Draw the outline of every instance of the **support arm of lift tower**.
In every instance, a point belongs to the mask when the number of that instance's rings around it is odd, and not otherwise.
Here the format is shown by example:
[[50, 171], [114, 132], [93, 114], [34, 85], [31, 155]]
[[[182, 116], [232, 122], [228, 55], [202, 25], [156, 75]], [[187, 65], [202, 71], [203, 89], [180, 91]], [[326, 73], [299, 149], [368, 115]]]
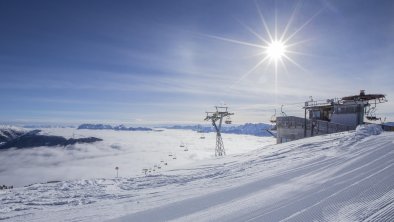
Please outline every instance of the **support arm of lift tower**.
[[[215, 128], [216, 132], [216, 139], [215, 156], [221, 156], [225, 155], [225, 151], [222, 138], [221, 136], [221, 132], [220, 132], [224, 117], [227, 118], [225, 121], [226, 124], [231, 124], [230, 116], [235, 114], [233, 113], [229, 113], [228, 111], [228, 107], [222, 106], [215, 106], [216, 112], [206, 112], [206, 116], [205, 121], [211, 121], [214, 128]], [[219, 120], [219, 124], [215, 123]]]

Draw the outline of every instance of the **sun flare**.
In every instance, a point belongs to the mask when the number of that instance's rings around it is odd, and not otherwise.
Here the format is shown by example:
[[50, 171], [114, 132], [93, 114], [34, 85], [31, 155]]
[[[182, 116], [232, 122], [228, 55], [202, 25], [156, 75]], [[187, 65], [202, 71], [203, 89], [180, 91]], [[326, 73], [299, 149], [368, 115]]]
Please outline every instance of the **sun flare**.
[[292, 58], [295, 55], [309, 55], [305, 53], [297, 51], [295, 47], [309, 41], [305, 39], [296, 41], [294, 37], [299, 33], [318, 15], [324, 10], [322, 9], [319, 10], [314, 14], [304, 23], [297, 27], [293, 27], [293, 23], [298, 12], [302, 4], [300, 2], [296, 3], [293, 11], [289, 17], [288, 23], [278, 27], [277, 13], [275, 11], [274, 20], [274, 26], [270, 28], [257, 2], [255, 2], [257, 11], [259, 15], [264, 32], [260, 33], [251, 27], [239, 21], [238, 21], [242, 26], [259, 40], [259, 42], [247, 42], [239, 40], [209, 35], [209, 37], [241, 45], [257, 48], [260, 52], [255, 55], [261, 57], [255, 65], [241, 76], [238, 80], [234, 82], [230, 89], [247, 77], [252, 73], [253, 73], [265, 64], [272, 65], [273, 69], [274, 79], [275, 95], [278, 95], [278, 78], [281, 72], [285, 72], [288, 73], [288, 64], [293, 65], [302, 70], [306, 70]]
[[286, 46], [283, 42], [279, 41], [272, 41], [267, 47], [267, 48], [265, 52], [270, 58], [276, 61], [277, 60], [281, 59], [285, 54], [286, 50]]

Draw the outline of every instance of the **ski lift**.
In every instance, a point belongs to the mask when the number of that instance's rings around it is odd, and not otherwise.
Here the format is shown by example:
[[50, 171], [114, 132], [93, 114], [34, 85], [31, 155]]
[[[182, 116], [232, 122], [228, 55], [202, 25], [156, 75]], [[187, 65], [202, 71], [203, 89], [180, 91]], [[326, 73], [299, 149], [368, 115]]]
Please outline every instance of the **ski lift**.
[[118, 179], [118, 173], [119, 167], [117, 166], [115, 168], [116, 172], [116, 176]]
[[200, 139], [205, 139], [204, 131], [201, 125], [199, 125], [198, 129], [198, 133], [200, 133], [201, 134]]
[[185, 147], [185, 144], [182, 142], [180, 145], [180, 147]]
[[366, 116], [367, 119], [371, 121], [375, 121], [380, 120], [382, 119], [375, 116]]
[[282, 103], [281, 108], [281, 112], [282, 116], [286, 117], [288, 115], [283, 111], [283, 107], [284, 105]]
[[225, 124], [232, 124], [232, 122], [230, 116], [227, 116], [226, 121], [225, 119]]
[[184, 151], [188, 151], [188, 149], [189, 148], [185, 147]]
[[381, 119], [381, 118], [376, 117], [376, 101], [375, 99], [375, 103], [373, 107], [370, 107], [370, 104], [368, 104], [369, 108], [365, 111], [366, 115], [366, 119], [372, 121], [382, 120]]
[[272, 123], [276, 123], [276, 108], [275, 111], [274, 115], [271, 116], [270, 121]]

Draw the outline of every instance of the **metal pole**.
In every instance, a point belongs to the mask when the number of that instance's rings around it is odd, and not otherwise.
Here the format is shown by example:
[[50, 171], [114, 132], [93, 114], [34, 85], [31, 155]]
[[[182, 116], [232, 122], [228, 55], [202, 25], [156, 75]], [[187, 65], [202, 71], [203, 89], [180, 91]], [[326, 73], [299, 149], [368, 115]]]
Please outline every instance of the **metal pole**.
[[305, 108], [304, 123], [304, 138], [308, 137], [307, 136], [307, 121], [306, 117], [307, 109]]

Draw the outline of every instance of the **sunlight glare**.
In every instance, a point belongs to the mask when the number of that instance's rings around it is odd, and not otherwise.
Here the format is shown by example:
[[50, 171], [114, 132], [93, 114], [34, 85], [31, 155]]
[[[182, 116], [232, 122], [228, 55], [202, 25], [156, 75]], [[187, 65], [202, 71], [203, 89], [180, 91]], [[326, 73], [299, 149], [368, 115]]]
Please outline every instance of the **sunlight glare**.
[[[308, 55], [300, 52], [295, 51], [293, 47], [302, 43], [306, 40], [296, 42], [292, 42], [295, 36], [309, 24], [316, 17], [323, 11], [323, 8], [318, 11], [309, 19], [298, 28], [293, 28], [291, 27], [296, 15], [302, 4], [299, 2], [295, 5], [294, 9], [283, 31], [278, 30], [277, 17], [277, 13], [275, 8], [275, 23], [273, 29], [271, 29], [264, 17], [257, 2], [255, 1], [257, 11], [261, 21], [265, 35], [259, 33], [249, 26], [240, 21], [238, 21], [244, 28], [261, 41], [260, 43], [249, 42], [233, 39], [210, 35], [206, 35], [206, 36], [228, 42], [257, 48], [261, 51], [257, 55], [262, 57], [257, 63], [256, 65], [246, 72], [236, 81], [232, 85], [229, 89], [233, 88], [234, 86], [254, 72], [261, 66], [266, 63], [269, 65], [273, 64], [274, 71], [275, 102], [278, 94], [278, 79], [280, 70], [279, 69], [281, 65], [287, 73], [288, 71], [286, 63], [290, 63], [303, 70], [306, 70], [289, 55], [295, 54], [302, 55]], [[296, 31], [290, 32], [293, 29]]]
[[285, 57], [286, 48], [285, 44], [283, 42], [277, 41], [273, 41], [267, 46], [266, 53], [271, 59], [276, 60], [274, 61], [281, 59], [284, 55]]

